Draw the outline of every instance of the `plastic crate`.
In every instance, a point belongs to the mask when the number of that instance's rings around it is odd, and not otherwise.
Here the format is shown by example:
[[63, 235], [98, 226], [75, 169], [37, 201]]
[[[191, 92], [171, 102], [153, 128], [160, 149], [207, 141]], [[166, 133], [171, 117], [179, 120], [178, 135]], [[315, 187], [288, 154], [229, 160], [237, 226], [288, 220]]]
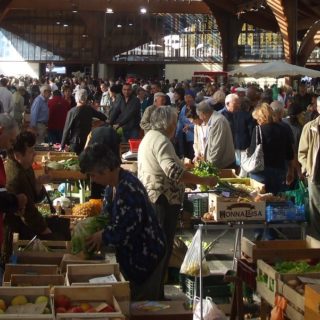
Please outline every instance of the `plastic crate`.
[[255, 263], [252, 263], [244, 259], [239, 259], [237, 262], [237, 276], [250, 288], [254, 290], [256, 289], [256, 287], [257, 267]]
[[[203, 296], [208, 296], [214, 299], [217, 298], [229, 298], [231, 295], [230, 284], [224, 281], [224, 275], [211, 275], [203, 278]], [[195, 294], [199, 297], [200, 291], [200, 286], [199, 277], [195, 277], [183, 275], [181, 275], [180, 280], [180, 285], [182, 290], [186, 295], [189, 299], [193, 299]]]
[[129, 144], [130, 150], [132, 153], [137, 153], [138, 151], [139, 146], [142, 140], [140, 139], [130, 139], [128, 140]]
[[275, 202], [267, 203], [266, 208], [266, 218], [267, 222], [284, 221], [306, 221], [307, 219], [306, 215], [305, 206], [303, 205], [296, 205], [291, 202], [292, 201], [288, 201], [286, 202]]
[[204, 195], [198, 194], [200, 195], [193, 195], [189, 196], [188, 200], [192, 202], [193, 208], [193, 216], [200, 219], [203, 214], [208, 212], [208, 194]]

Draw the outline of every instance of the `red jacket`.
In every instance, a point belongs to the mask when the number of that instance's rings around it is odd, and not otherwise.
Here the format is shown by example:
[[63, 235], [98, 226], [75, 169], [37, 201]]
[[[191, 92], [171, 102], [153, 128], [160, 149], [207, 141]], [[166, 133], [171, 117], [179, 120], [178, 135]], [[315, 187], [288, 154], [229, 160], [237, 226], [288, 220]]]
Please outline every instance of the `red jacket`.
[[69, 103], [62, 97], [58, 96], [54, 96], [53, 98], [48, 101], [49, 114], [48, 125], [48, 129], [51, 130], [58, 130], [63, 131], [68, 111], [69, 111]]

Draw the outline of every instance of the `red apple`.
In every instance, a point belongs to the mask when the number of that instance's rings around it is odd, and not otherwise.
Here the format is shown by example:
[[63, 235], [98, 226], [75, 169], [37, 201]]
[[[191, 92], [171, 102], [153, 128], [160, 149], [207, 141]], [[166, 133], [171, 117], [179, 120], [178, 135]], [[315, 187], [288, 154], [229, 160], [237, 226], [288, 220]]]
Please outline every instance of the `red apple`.
[[115, 312], [115, 309], [111, 306], [109, 305], [105, 307], [101, 310], [99, 311], [102, 312]]
[[57, 307], [56, 309], [56, 313], [66, 313], [66, 309], [63, 307]]
[[71, 308], [66, 312], [71, 313], [83, 313], [83, 309], [79, 306], [75, 306]]
[[69, 309], [71, 305], [71, 301], [70, 298], [65, 295], [62, 294], [60, 295], [55, 296], [55, 305], [56, 309], [58, 307], [62, 307], [66, 309]]

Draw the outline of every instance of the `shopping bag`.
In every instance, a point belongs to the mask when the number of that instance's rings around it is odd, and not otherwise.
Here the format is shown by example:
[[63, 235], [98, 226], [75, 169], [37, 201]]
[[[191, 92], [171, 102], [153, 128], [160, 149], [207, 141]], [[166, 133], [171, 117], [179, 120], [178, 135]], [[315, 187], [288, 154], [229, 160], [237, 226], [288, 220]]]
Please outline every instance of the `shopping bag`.
[[[204, 276], [209, 274], [210, 272], [204, 253], [200, 239], [200, 230], [198, 229], [193, 238], [190, 247], [189, 247], [182, 264], [181, 266], [180, 273], [193, 276], [199, 276], [200, 274], [200, 266], [202, 266], [202, 275]], [[202, 256], [203, 258], [201, 262], [200, 253], [200, 247], [202, 251]]]
[[[256, 147], [254, 152], [250, 157], [247, 150], [241, 152], [241, 160], [240, 158], [241, 164], [241, 168], [247, 172], [250, 173], [259, 172], [264, 170], [264, 157], [262, 139], [261, 127], [257, 125], [256, 130]], [[260, 139], [260, 144], [259, 141], [259, 137]]]
[[227, 318], [224, 314], [217, 306], [212, 300], [210, 297], [206, 297], [203, 301], [202, 306], [202, 319], [201, 316], [201, 307], [200, 300], [199, 296], [194, 298], [193, 311], [193, 320], [226, 320]]
[[282, 193], [285, 198], [292, 201], [297, 205], [307, 205], [309, 196], [308, 193], [308, 189], [305, 185], [303, 181], [299, 179], [294, 190], [290, 190]]

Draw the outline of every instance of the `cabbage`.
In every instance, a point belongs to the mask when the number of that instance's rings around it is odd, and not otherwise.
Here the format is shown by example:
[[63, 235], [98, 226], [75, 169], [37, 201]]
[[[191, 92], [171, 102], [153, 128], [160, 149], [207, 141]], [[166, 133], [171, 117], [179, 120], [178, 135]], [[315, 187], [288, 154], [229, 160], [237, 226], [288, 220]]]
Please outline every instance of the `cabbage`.
[[86, 241], [88, 237], [99, 231], [104, 229], [108, 222], [108, 216], [99, 216], [95, 217], [90, 217], [83, 220], [77, 223], [73, 230], [72, 239], [71, 237], [72, 253], [76, 254], [82, 251], [88, 257], [92, 256], [93, 252], [89, 251], [86, 245]]

